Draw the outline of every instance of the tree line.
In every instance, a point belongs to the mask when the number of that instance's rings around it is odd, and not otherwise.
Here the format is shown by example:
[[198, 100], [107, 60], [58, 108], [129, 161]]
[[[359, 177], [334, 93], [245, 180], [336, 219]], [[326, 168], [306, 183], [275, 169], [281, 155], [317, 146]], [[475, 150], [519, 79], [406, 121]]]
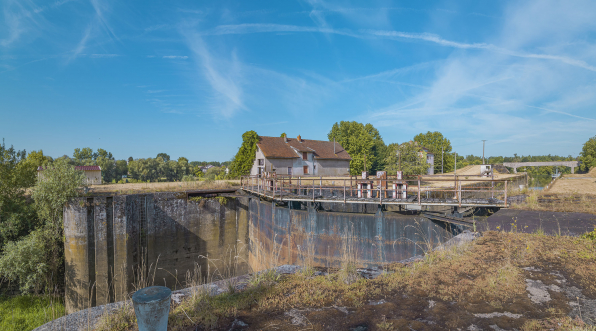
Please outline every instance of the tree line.
[[[327, 136], [329, 141], [337, 141], [348, 153], [352, 158], [349, 171], [351, 175], [359, 175], [365, 169], [373, 174], [381, 170], [393, 173], [398, 170], [403, 171], [405, 175], [426, 174], [429, 168], [433, 167], [434, 173], [446, 173], [471, 165], [480, 165], [483, 161], [481, 156], [469, 155], [465, 156], [457, 154], [454, 150], [449, 139], [439, 132], [431, 132], [421, 133], [413, 137], [409, 142], [386, 144], [377, 129], [371, 124], [364, 124], [353, 121], [341, 121], [333, 125]], [[582, 161], [579, 171], [587, 171], [596, 166], [596, 136], [585, 143], [579, 157], [550, 155], [534, 156], [530, 155], [496, 156], [487, 157], [484, 162], [488, 164], [501, 164], [505, 162], [569, 161], [578, 160]], [[254, 131], [248, 131], [243, 134], [243, 142], [230, 166], [230, 176], [237, 177], [249, 173], [254, 161], [258, 134]], [[570, 167], [524, 167], [517, 170], [528, 172], [531, 176], [552, 175], [557, 171], [561, 173], [570, 173]], [[426, 163], [427, 152], [434, 154], [434, 163], [430, 165]]]
[[[160, 153], [154, 158], [141, 158], [135, 159], [130, 157], [126, 160], [116, 160], [111, 153], [101, 148], [95, 150], [87, 148], [75, 148], [72, 157], [65, 155], [55, 159], [43, 154], [43, 150], [33, 151], [28, 154], [24, 151], [25, 155], [23, 159], [31, 165], [30, 170], [33, 174], [39, 166], [46, 168], [51, 165], [54, 161], [61, 160], [73, 166], [101, 166], [103, 183], [144, 182], [177, 181], [192, 180], [203, 177], [214, 179], [223, 177], [221, 173], [225, 174], [225, 168], [232, 162], [206, 161], [190, 161], [183, 156], [173, 161], [167, 153]], [[216, 169], [210, 168], [206, 173], [201, 169], [211, 164]]]

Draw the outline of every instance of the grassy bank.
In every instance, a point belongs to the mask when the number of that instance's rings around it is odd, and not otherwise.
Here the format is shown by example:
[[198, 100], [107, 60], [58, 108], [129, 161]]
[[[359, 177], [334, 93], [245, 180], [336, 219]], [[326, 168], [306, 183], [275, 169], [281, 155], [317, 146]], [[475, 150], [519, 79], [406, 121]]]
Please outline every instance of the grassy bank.
[[[250, 329], [298, 330], [302, 329], [325, 330], [331, 329], [346, 330], [364, 325], [369, 330], [464, 330], [474, 326], [485, 330], [494, 325], [504, 329], [515, 329], [529, 331], [546, 329], [561, 330], [596, 330], [583, 321], [594, 323], [596, 312], [590, 313], [591, 305], [596, 305], [596, 240], [585, 238], [490, 231], [472, 243], [430, 253], [422, 260], [414, 263], [388, 265], [383, 276], [371, 280], [360, 278], [347, 282], [355, 272], [354, 266], [348, 263], [339, 271], [324, 276], [315, 276], [310, 272], [279, 276], [275, 275], [252, 277], [242, 291], [235, 290], [213, 297], [198, 291], [180, 304], [172, 307], [169, 322], [169, 330], [207, 329], [228, 330], [231, 326], [247, 324]], [[111, 318], [109, 324], [104, 323], [104, 330], [135, 330], [134, 312], [128, 307]]]
[[14, 296], [15, 297], [0, 296], [0, 330], [11, 330], [20, 331], [31, 330], [65, 314], [63, 298], [59, 297], [30, 295]]

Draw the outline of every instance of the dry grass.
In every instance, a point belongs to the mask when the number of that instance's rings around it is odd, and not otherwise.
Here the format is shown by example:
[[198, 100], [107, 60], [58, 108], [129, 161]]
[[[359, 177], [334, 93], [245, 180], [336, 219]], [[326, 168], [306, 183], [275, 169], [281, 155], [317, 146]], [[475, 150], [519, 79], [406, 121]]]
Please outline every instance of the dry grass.
[[166, 182], [144, 183], [109, 184], [97, 185], [93, 185], [89, 187], [89, 192], [94, 193], [107, 193], [128, 194], [154, 192], [176, 192], [192, 190], [219, 189], [231, 188], [240, 185], [240, 180], [201, 180], [203, 181], [179, 182]]
[[559, 194], [553, 194], [549, 191], [527, 191], [526, 201], [523, 203], [510, 205], [510, 209], [562, 212], [572, 212], [596, 214], [596, 194], [581, 194], [577, 193]]
[[596, 195], [596, 167], [589, 172], [590, 173], [584, 174], [566, 174], [561, 176], [553, 185], [548, 188], [547, 192], [554, 194], [589, 194]]
[[[489, 231], [481, 238], [472, 243], [431, 252], [421, 261], [409, 265], [395, 264], [387, 267], [388, 273], [374, 280], [358, 279], [348, 284], [340, 273], [317, 277], [300, 273], [284, 276], [272, 282], [253, 284], [243, 291], [226, 293], [212, 297], [200, 293], [171, 310], [169, 330], [186, 330], [198, 328], [228, 329], [231, 322], [238, 316], [251, 323], [251, 328], [265, 328], [272, 323], [286, 323], [287, 327], [276, 324], [279, 330], [294, 330], [282, 313], [296, 308], [320, 312], [309, 321], [313, 329], [323, 329], [331, 323], [333, 315], [321, 313], [327, 307], [344, 307], [357, 310], [361, 313], [345, 316], [340, 319], [355, 318], [368, 320], [379, 329], [396, 330], [414, 328], [422, 313], [447, 329], [467, 328], [470, 324], [471, 313], [485, 313], [493, 311], [506, 311], [525, 315], [522, 319], [508, 321], [512, 327], [528, 331], [539, 330], [552, 325], [554, 330], [594, 331], [580, 321], [565, 318], [567, 301], [554, 301], [550, 308], [532, 306], [527, 296], [525, 279], [529, 273], [522, 268], [531, 267], [544, 269], [547, 274], [551, 270], [564, 274], [570, 282], [582, 288], [585, 296], [596, 297], [596, 241], [571, 237]], [[382, 299], [390, 303], [388, 310], [369, 308], [368, 301]], [[429, 300], [435, 301], [438, 308], [427, 310]]]

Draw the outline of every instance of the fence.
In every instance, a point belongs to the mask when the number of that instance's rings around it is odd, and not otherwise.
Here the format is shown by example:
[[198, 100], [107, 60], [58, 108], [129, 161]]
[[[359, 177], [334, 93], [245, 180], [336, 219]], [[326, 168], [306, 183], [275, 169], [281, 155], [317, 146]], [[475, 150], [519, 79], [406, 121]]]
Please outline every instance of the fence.
[[451, 175], [428, 175], [408, 176], [403, 179], [393, 178], [369, 178], [365, 179], [353, 176], [328, 178], [318, 177], [293, 177], [284, 175], [262, 177], [256, 176], [245, 176], [241, 178], [241, 186], [243, 190], [276, 200], [285, 201], [319, 201], [353, 203], [368, 203], [413, 205], [486, 206], [507, 207], [508, 182], [521, 179], [520, 175], [506, 178], [482, 177], [478, 175], [467, 175], [463, 176]]

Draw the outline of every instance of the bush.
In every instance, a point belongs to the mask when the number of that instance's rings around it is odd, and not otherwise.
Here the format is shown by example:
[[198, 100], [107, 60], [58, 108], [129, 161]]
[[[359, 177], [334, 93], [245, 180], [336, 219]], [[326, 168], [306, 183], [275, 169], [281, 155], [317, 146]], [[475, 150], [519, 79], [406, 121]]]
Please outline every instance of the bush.
[[49, 167], [44, 170], [42, 178], [38, 180], [33, 190], [32, 196], [35, 202], [35, 207], [41, 223], [35, 230], [25, 237], [19, 240], [10, 242], [5, 246], [4, 253], [0, 258], [0, 276], [12, 281], [18, 281], [22, 290], [26, 291], [32, 289], [37, 292], [44, 290], [52, 290], [54, 286], [63, 281], [64, 268], [63, 264], [64, 258], [63, 225], [63, 207], [71, 198], [80, 195], [80, 187], [84, 185], [85, 179], [84, 173], [77, 170], [65, 160], [57, 160]]
[[37, 229], [19, 241], [10, 242], [5, 246], [4, 253], [0, 258], [0, 272], [6, 280], [13, 282], [18, 282], [22, 291], [27, 291], [32, 289], [37, 293], [43, 289], [42, 286], [52, 284], [51, 275], [48, 274], [52, 268], [49, 263], [48, 254], [52, 249], [51, 245], [55, 243], [55, 239], [47, 235], [50, 234], [42, 229]]

